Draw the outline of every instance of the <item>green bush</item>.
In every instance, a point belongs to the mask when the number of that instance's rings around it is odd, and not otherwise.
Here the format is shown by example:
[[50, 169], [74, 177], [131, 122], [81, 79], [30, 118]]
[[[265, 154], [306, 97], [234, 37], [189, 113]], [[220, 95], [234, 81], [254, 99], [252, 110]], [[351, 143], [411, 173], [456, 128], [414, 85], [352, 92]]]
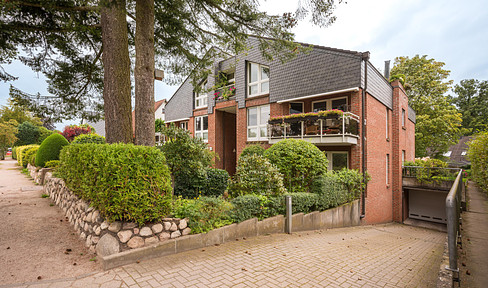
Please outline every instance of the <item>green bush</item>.
[[35, 163], [33, 161], [35, 158], [36, 153], [39, 148], [39, 146], [37, 145], [35, 146], [34, 146], [25, 150], [24, 149], [23, 162], [23, 167], [27, 167], [28, 164], [34, 165], [35, 167]]
[[17, 155], [17, 161], [19, 165], [25, 168], [26, 167], [27, 167], [28, 160], [30, 160], [30, 157], [28, 158], [26, 158], [27, 149], [28, 150], [33, 147], [39, 147], [39, 145], [24, 145], [26, 146], [21, 146], [17, 147], [16, 151]]
[[39, 128], [39, 136], [36, 143], [40, 145], [45, 139], [54, 133], [56, 132], [49, 130], [46, 128], [42, 126], [40, 127]]
[[292, 198], [292, 212], [293, 214], [298, 213], [304, 213], [306, 214], [314, 211], [321, 210], [323, 210], [318, 207], [319, 205], [319, 200], [320, 196], [316, 194], [312, 193], [302, 192], [298, 192], [294, 193], [289, 193], [284, 195], [287, 196], [291, 196]]
[[249, 145], [244, 148], [239, 157], [241, 157], [249, 155], [254, 155], [254, 154], [262, 156], [264, 155], [265, 150], [261, 145], [255, 144], [253, 145]]
[[88, 201], [106, 217], [111, 221], [120, 220], [133, 221], [141, 225], [148, 222], [157, 221], [169, 214], [171, 210], [171, 179], [164, 155], [156, 147], [135, 146], [131, 144], [76, 144], [64, 146], [60, 154], [60, 164], [56, 174], [63, 179], [68, 187], [78, 196]]
[[35, 166], [40, 167], [45, 167], [45, 162], [52, 160], [59, 160], [59, 156], [61, 149], [65, 146], [69, 144], [65, 137], [57, 133], [53, 133], [44, 140], [40, 146], [37, 152]]
[[24, 122], [18, 126], [18, 132], [16, 136], [18, 139], [15, 144], [15, 146], [23, 146], [37, 143], [40, 134], [39, 127], [36, 126], [30, 122], [26, 121]]
[[291, 192], [308, 192], [314, 178], [327, 172], [328, 162], [324, 153], [319, 150], [316, 146], [306, 141], [293, 139], [286, 139], [275, 144], [265, 151], [264, 155], [269, 159], [271, 163], [275, 165], [283, 175], [285, 187]]
[[239, 196], [231, 200], [233, 207], [232, 214], [232, 218], [235, 222], [239, 222], [256, 217], [260, 220], [270, 217], [285, 213], [284, 201], [282, 196], [275, 197], [255, 194], [250, 194], [246, 195]]
[[447, 168], [449, 164], [439, 159], [429, 158], [425, 159], [415, 159], [415, 161], [407, 161], [403, 163], [403, 166], [413, 166], [425, 168], [426, 169], [421, 169], [417, 168], [411, 172], [416, 174], [410, 176], [415, 176], [419, 182], [424, 182], [429, 183], [438, 180], [448, 180], [453, 177], [450, 170], [442, 169], [440, 168]]
[[45, 167], [48, 168], [55, 168], [59, 167], [60, 163], [60, 161], [58, 160], [50, 160], [45, 163]]
[[12, 150], [12, 159], [15, 159], [16, 161], [17, 157], [17, 147], [13, 147]]
[[206, 171], [207, 176], [201, 191], [202, 196], [222, 196], [228, 186], [229, 180], [229, 173], [225, 170], [213, 168], [208, 168]]
[[201, 197], [198, 199], [186, 199], [179, 197], [174, 201], [173, 208], [173, 214], [175, 217], [188, 219], [188, 224], [191, 229], [193, 234], [202, 233], [233, 223], [229, 212], [232, 210], [232, 204], [221, 198], [211, 197]]
[[488, 130], [475, 135], [474, 139], [468, 142], [468, 157], [471, 162], [471, 174], [473, 178], [477, 183], [481, 189], [488, 193]]
[[72, 142], [72, 144], [84, 144], [89, 143], [102, 144], [106, 144], [105, 137], [104, 137], [97, 134], [82, 134], [77, 136], [76, 136]]
[[229, 190], [232, 196], [236, 197], [242, 195], [250, 194], [273, 195], [281, 195], [287, 191], [284, 187], [282, 175], [275, 166], [270, 163], [265, 157], [255, 154], [249, 155], [240, 157], [236, 169], [236, 173]]

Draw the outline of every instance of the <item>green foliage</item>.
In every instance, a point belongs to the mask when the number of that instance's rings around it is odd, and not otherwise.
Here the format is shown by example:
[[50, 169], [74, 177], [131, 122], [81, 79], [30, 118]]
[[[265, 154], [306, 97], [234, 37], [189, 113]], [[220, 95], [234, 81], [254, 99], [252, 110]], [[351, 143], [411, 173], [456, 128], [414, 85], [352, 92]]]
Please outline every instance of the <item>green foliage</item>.
[[69, 144], [65, 137], [57, 133], [54, 133], [48, 137], [44, 140], [40, 146], [39, 150], [37, 151], [36, 160], [35, 166], [40, 167], [45, 167], [46, 162], [52, 160], [59, 160], [59, 156], [61, 149], [65, 146]]
[[18, 139], [15, 144], [17, 146], [22, 146], [32, 144], [36, 144], [40, 134], [39, 129], [39, 128], [31, 123], [26, 121], [27, 122], [24, 122], [18, 126], [18, 132], [16, 136]]
[[255, 154], [248, 155], [240, 156], [236, 169], [236, 173], [234, 176], [230, 189], [231, 194], [235, 197], [241, 195], [251, 194], [272, 195], [281, 195], [286, 192], [283, 183], [283, 177], [276, 167], [269, 162], [269, 160], [262, 156]]
[[156, 134], [158, 132], [162, 132], [163, 128], [165, 127], [165, 123], [164, 120], [157, 118], [159, 119], [155, 119], [155, 130]]
[[0, 122], [0, 158], [4, 159], [3, 158], [9, 147], [13, 146], [13, 144], [19, 139], [15, 136], [18, 132], [17, 127], [17, 122], [14, 120], [10, 120], [6, 123]]
[[12, 159], [15, 159], [16, 161], [17, 157], [17, 150], [16, 148], [18, 147], [12, 147]]
[[30, 122], [36, 126], [41, 126], [42, 124], [41, 120], [37, 117], [33, 117], [29, 111], [26, 108], [16, 104], [12, 99], [8, 99], [8, 105], [0, 107], [0, 122], [8, 123], [11, 120], [15, 120], [18, 124], [26, 122]]
[[263, 156], [265, 151], [265, 150], [261, 145], [255, 144], [253, 145], [249, 145], [245, 147], [239, 157], [243, 157], [243, 156], [256, 154], [257, 155]]
[[213, 168], [207, 168], [206, 171], [207, 176], [201, 191], [202, 196], [222, 196], [228, 186], [229, 182], [229, 173], [225, 170]]
[[275, 144], [265, 151], [264, 155], [269, 159], [271, 163], [275, 165], [284, 176], [285, 185], [290, 192], [304, 192], [308, 191], [313, 179], [327, 172], [328, 161], [324, 153], [319, 150], [316, 146], [306, 141], [293, 139], [286, 139]]
[[289, 193], [284, 196], [291, 196], [292, 198], [292, 214], [299, 213], [304, 213], [306, 214], [315, 211], [320, 210], [322, 210], [318, 208], [319, 198], [321, 197], [317, 194], [304, 192], [298, 192], [294, 193]]
[[161, 133], [166, 137], [166, 141], [163, 145], [158, 147], [163, 152], [165, 156], [172, 175], [174, 179], [174, 194], [189, 198], [194, 198], [198, 196], [201, 189], [206, 178], [206, 168], [212, 166], [215, 154], [207, 148], [207, 144], [200, 139], [192, 137], [190, 132], [176, 127], [172, 124], [168, 127], [162, 127]]
[[15, 152], [17, 157], [17, 161], [20, 166], [26, 167], [27, 165], [28, 159], [25, 158], [26, 152], [29, 148], [35, 147], [37, 146], [38, 148], [38, 145], [25, 145], [23, 146], [15, 147]]
[[408, 173], [413, 173], [416, 178], [419, 182], [428, 183], [432, 183], [433, 181], [444, 180], [454, 180], [455, 176], [456, 170], [452, 170], [442, 169], [448, 167], [448, 163], [438, 159], [427, 158], [423, 159], [415, 159], [415, 161], [408, 161], [404, 162], [403, 166], [410, 166], [423, 167], [421, 168], [417, 168]]
[[31, 166], [33, 162], [33, 156], [34, 158], [39, 148], [39, 145], [32, 145], [32, 147], [30, 147], [22, 151], [22, 165], [25, 169], [30, 162]]
[[105, 137], [104, 137], [97, 134], [82, 134], [77, 136], [76, 136], [72, 142], [72, 144], [84, 144], [89, 143], [102, 144], [106, 144]]
[[281, 196], [276, 197], [256, 194], [248, 194], [239, 196], [231, 200], [233, 207], [231, 215], [234, 222], [239, 222], [256, 217], [260, 220], [270, 217], [285, 213], [285, 209], [283, 197]]
[[37, 140], [36, 144], [40, 145], [46, 138], [56, 132], [47, 129], [47, 128], [40, 126], [39, 129], [39, 136]]
[[454, 92], [458, 95], [452, 98], [454, 103], [458, 108], [462, 115], [462, 127], [470, 132], [465, 135], [470, 135], [474, 133], [480, 132], [488, 129], [488, 80], [481, 81], [473, 79], [466, 79], [461, 81], [459, 85], [455, 85]]
[[187, 218], [189, 227], [191, 228], [193, 234], [204, 233], [217, 228], [227, 225], [232, 224], [232, 220], [230, 216], [230, 212], [233, 205], [221, 198], [211, 197], [201, 197], [198, 199], [186, 199], [179, 197], [174, 201], [173, 208], [173, 216], [180, 218]]
[[44, 168], [55, 168], [59, 167], [60, 163], [60, 160], [49, 160], [51, 161], [46, 161], [44, 166], [46, 167]]
[[148, 222], [157, 221], [169, 214], [171, 210], [171, 179], [164, 155], [156, 147], [136, 146], [129, 144], [72, 144], [64, 147], [60, 155], [60, 166], [57, 171], [57, 175], [64, 179], [67, 187], [84, 200], [90, 201], [92, 206], [99, 210], [107, 218], [111, 221], [119, 220], [134, 221], [141, 225]]
[[488, 193], [488, 130], [487, 130], [476, 135], [472, 141], [468, 142], [468, 150], [467, 155], [471, 162], [471, 173], [473, 178], [484, 191]]
[[458, 139], [467, 131], [461, 128], [462, 119], [456, 108], [445, 94], [451, 87], [452, 80], [447, 80], [451, 71], [443, 69], [445, 63], [436, 61], [433, 59], [428, 59], [426, 55], [422, 56], [417, 55], [411, 58], [407, 57], [396, 57], [394, 66], [391, 71], [391, 75], [405, 75], [405, 82], [404, 87], [409, 99], [409, 105], [415, 110], [416, 114], [415, 138], [416, 157], [420, 157], [429, 156], [439, 158], [446, 152], [451, 145], [457, 143]]

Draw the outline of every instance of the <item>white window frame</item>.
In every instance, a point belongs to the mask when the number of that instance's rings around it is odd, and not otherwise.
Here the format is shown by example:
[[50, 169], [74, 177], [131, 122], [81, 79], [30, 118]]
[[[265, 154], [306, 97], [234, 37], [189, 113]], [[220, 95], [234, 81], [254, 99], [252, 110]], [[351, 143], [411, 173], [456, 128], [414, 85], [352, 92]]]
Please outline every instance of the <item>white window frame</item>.
[[[247, 141], [268, 141], [267, 123], [270, 117], [270, 106], [268, 103], [267, 105], [248, 107], [247, 110], [246, 114], [247, 118], [246, 117], [247, 135]], [[256, 125], [249, 126], [249, 112], [254, 109], [256, 109], [257, 117]], [[268, 115], [265, 124], [261, 124], [261, 109], [262, 109], [267, 107], [268, 111]], [[249, 134], [249, 130], [253, 128], [257, 130], [257, 134], [256, 132], [257, 137], [250, 137]], [[265, 136], [261, 136], [261, 128], [265, 128]]]
[[345, 154], [347, 155], [346, 168], [349, 169], [349, 162], [350, 158], [349, 153], [348, 151], [325, 151], [327, 159], [328, 159], [328, 169], [329, 171], [333, 171], [333, 154]]
[[288, 110], [290, 115], [291, 113], [291, 104], [301, 104], [302, 108], [302, 112], [299, 113], [304, 113], [304, 102], [297, 101], [299, 102], [290, 102], [289, 104], [289, 108]]
[[[311, 107], [311, 111], [314, 112], [314, 104], [317, 103], [326, 102], [326, 110], [332, 110], [332, 101], [335, 100], [346, 99], [346, 106], [350, 105], [349, 104], [348, 97], [346, 96], [342, 97], [340, 97], [327, 99], [315, 101], [312, 102]], [[346, 112], [345, 110], [344, 112]]]
[[207, 79], [200, 84], [200, 90], [197, 94], [195, 91], [195, 102], [194, 100], [195, 105], [195, 109], [203, 108], [208, 106], [208, 95], [206, 86], [207, 84]]
[[[195, 138], [200, 138], [206, 143], [208, 143], [208, 127], [207, 127], [207, 130], [204, 130], [204, 124], [203, 126], [204, 120], [204, 118], [207, 118], [207, 126], [208, 126], [208, 115], [204, 115], [202, 116], [196, 116], [194, 125], [195, 129], [194, 132]], [[197, 119], [201, 119], [201, 129], [199, 130], [197, 130]], [[204, 134], [207, 133], [207, 139], [204, 139]]]
[[188, 130], [188, 121], [184, 121], [179, 123], [179, 128], [183, 129], [184, 130]]
[[[269, 83], [269, 76], [270, 72], [269, 71], [268, 73], [268, 78], [263, 80], [264, 79], [261, 79], [262, 75], [261, 70], [262, 72], [262, 68], [266, 68], [269, 70], [269, 66], [264, 65], [252, 62], [248, 62], [248, 66], [247, 73], [249, 75], [246, 75], [247, 79], [247, 93], [248, 97], [254, 97], [269, 94], [269, 84], [268, 86], [268, 91], [263, 92], [261, 89], [262, 84], [267, 82]], [[258, 76], [258, 80], [254, 82], [250, 82], [251, 80], [251, 65], [258, 65], [258, 72], [259, 70]], [[256, 85], [257, 85], [259, 91], [255, 94], [251, 94], [250, 87]]]

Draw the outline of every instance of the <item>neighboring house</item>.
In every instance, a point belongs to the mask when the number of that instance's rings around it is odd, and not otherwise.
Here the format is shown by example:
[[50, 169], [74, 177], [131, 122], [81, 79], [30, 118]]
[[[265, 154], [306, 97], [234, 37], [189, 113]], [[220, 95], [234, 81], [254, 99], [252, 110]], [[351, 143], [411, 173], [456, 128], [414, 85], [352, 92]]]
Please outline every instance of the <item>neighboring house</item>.
[[457, 144], [451, 146], [448, 150], [443, 156], [447, 157], [448, 158], [448, 162], [450, 167], [461, 167], [470, 165], [472, 163], [468, 160], [467, 153], [468, 147], [467, 142], [471, 141], [473, 137], [471, 136], [462, 136]]
[[96, 122], [91, 122], [84, 120], [83, 119], [82, 124], [87, 124], [91, 126], [95, 129], [96, 134], [100, 135], [101, 136], [105, 137], [105, 122], [104, 120], [100, 120]]
[[[369, 61], [369, 52], [359, 52], [316, 46], [308, 53], [299, 54], [295, 59], [283, 64], [279, 60], [267, 61], [261, 56], [257, 39], [250, 37], [251, 49], [244, 54], [213, 62], [215, 74], [200, 82], [201, 90], [209, 89], [216, 84], [215, 75], [226, 76], [228, 86], [223, 87], [226, 98], [221, 100], [222, 90], [195, 93], [191, 79], [187, 78], [167, 103], [166, 123], [173, 123], [192, 132], [195, 137], [201, 137], [219, 157], [215, 167], [227, 170], [231, 174], [235, 173], [236, 161], [247, 144], [262, 144], [265, 148], [286, 138], [302, 139], [313, 143], [326, 154], [329, 161], [329, 169], [340, 169], [344, 167], [368, 171], [371, 177], [366, 190], [363, 205], [365, 223], [377, 223], [402, 220], [405, 200], [402, 193], [401, 165], [404, 160], [414, 160], [415, 144], [415, 112], [408, 105], [408, 99], [401, 84], [397, 81], [390, 84]], [[321, 119], [300, 117], [283, 120], [276, 116], [307, 112], [334, 110], [334, 108], [346, 112], [339, 116], [330, 115]]]
[[[166, 99], [164, 99], [155, 102], [154, 107], [155, 119], [160, 119], [164, 121], [165, 119], [165, 107], [167, 102]], [[155, 141], [156, 145], [161, 145], [162, 137], [161, 139], [161, 135], [159, 132], [155, 133]], [[135, 111], [132, 111], [132, 125], [133, 135], [135, 135]]]

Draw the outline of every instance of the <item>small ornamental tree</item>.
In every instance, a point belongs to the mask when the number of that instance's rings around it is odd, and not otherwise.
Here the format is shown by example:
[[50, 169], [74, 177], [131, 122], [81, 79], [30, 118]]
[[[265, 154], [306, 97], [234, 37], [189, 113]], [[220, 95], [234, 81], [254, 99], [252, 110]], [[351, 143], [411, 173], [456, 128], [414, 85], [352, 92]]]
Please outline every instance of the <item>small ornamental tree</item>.
[[268, 158], [272, 164], [274, 164], [284, 176], [284, 184], [290, 192], [308, 192], [310, 186], [315, 178], [327, 172], [328, 161], [324, 153], [321, 151], [314, 145], [306, 141], [293, 139], [286, 139], [275, 144], [265, 151], [264, 156]]
[[41, 144], [37, 152], [35, 160], [35, 166], [40, 167], [45, 167], [46, 162], [53, 160], [59, 160], [59, 156], [61, 149], [65, 146], [69, 144], [67, 140], [61, 135], [57, 133], [54, 133], [46, 138]]
[[68, 142], [72, 142], [76, 136], [78, 136], [82, 134], [90, 134], [95, 133], [95, 129], [92, 126], [84, 124], [85, 125], [74, 125], [66, 126], [62, 134], [68, 141]]

